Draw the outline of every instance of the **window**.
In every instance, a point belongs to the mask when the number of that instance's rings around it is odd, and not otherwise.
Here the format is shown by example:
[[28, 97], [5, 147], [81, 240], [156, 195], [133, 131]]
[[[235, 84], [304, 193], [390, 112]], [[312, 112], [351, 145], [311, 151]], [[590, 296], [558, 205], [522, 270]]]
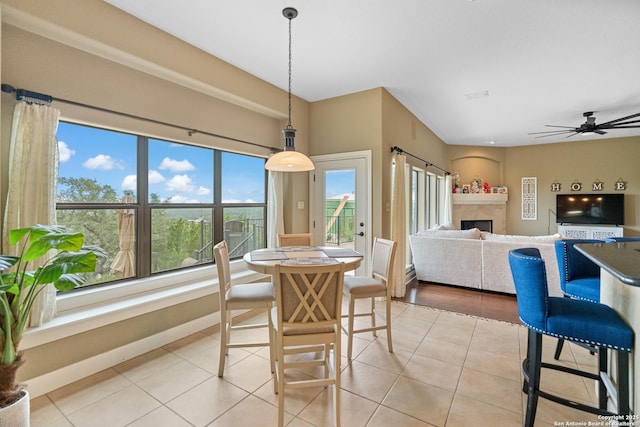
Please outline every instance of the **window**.
[[180, 143], [74, 124], [61, 121], [57, 132], [60, 157], [59, 177], [57, 196], [57, 222], [84, 233], [86, 243], [102, 247], [108, 255], [86, 286], [148, 276], [154, 274], [213, 262], [213, 244], [223, 239], [227, 240], [234, 258], [240, 257], [249, 250], [265, 247], [266, 187], [265, 159]]

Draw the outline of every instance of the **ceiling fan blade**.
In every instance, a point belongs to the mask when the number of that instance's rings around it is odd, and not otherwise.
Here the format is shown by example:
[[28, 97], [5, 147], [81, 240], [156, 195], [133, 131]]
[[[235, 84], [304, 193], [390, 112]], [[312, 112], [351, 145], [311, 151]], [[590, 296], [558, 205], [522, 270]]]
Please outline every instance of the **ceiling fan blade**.
[[567, 136], [567, 137], [564, 139], [569, 138], [573, 136], [577, 135], [581, 132], [574, 132], [576, 133], [572, 133], [572, 134]]
[[608, 129], [613, 129], [630, 128], [640, 128], [640, 125], [633, 125], [629, 126], [622, 125], [618, 126], [614, 126], [605, 128]]
[[560, 128], [575, 129], [575, 127], [573, 126], [566, 126], [550, 125], [544, 125], [547, 127], [555, 127]]
[[592, 132], [596, 133], [600, 135], [604, 135], [608, 133], [602, 130], [597, 129]]
[[535, 136], [534, 138], [540, 138], [557, 136], [566, 134], [567, 133], [573, 133], [573, 131], [560, 131], [558, 132], [549, 133], [543, 132], [540, 133], [547, 133], [544, 135]]
[[570, 133], [575, 131], [572, 129], [570, 130], [560, 130], [548, 131], [536, 132], [528, 133], [528, 135], [541, 134], [553, 134]]
[[625, 121], [632, 118], [639, 117], [640, 117], [640, 113], [636, 113], [638, 114], [635, 114], [624, 117], [607, 122], [597, 125], [600, 127], [609, 125], [620, 122]]
[[616, 123], [611, 125], [608, 125], [607, 128], [613, 128], [633, 123], [640, 123], [640, 120], [631, 120], [629, 121]]

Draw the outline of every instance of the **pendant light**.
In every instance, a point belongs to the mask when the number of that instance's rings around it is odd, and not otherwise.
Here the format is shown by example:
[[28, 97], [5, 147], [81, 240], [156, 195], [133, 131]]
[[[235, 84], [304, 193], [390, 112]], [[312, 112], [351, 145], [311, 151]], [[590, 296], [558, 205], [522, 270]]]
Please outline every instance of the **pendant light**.
[[292, 52], [291, 43], [291, 21], [299, 14], [295, 8], [288, 7], [282, 10], [283, 16], [289, 20], [289, 44], [288, 93], [288, 123], [285, 129], [283, 129], [284, 141], [285, 141], [284, 150], [275, 154], [269, 158], [265, 165], [266, 170], [288, 172], [297, 172], [313, 170], [315, 168], [312, 162], [306, 155], [295, 151], [294, 141], [296, 131], [291, 124], [291, 65]]

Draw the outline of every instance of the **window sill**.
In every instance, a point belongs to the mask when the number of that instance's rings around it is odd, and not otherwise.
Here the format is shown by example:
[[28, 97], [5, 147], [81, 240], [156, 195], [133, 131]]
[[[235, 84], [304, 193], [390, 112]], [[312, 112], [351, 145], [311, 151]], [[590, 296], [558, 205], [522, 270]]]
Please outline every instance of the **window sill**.
[[[217, 293], [219, 288], [215, 266], [208, 266], [193, 270], [173, 272], [145, 279], [140, 279], [92, 290], [62, 294], [57, 297], [58, 314], [55, 318], [41, 326], [27, 329], [20, 344], [22, 350], [35, 347], [130, 318]], [[250, 282], [264, 279], [264, 275], [248, 270], [242, 260], [231, 262], [232, 282]]]

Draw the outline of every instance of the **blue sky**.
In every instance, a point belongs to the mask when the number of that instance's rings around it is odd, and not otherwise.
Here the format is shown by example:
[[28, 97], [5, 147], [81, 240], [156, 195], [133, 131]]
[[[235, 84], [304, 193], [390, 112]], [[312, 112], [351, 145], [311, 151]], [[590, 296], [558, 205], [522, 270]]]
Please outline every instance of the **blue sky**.
[[[57, 133], [60, 159], [59, 177], [82, 177], [96, 180], [101, 185], [110, 185], [122, 196], [127, 189], [136, 193], [136, 136], [127, 134], [60, 122]], [[200, 203], [213, 201], [213, 150], [181, 144], [149, 139], [149, 183], [150, 193], [155, 193], [162, 199], [175, 203]], [[264, 159], [224, 152], [223, 157], [222, 176], [223, 202], [264, 202]]]
[[338, 196], [342, 196], [346, 193], [355, 193], [355, 169], [344, 169], [342, 170], [330, 170], [325, 173], [325, 193], [327, 199], [334, 198]]

